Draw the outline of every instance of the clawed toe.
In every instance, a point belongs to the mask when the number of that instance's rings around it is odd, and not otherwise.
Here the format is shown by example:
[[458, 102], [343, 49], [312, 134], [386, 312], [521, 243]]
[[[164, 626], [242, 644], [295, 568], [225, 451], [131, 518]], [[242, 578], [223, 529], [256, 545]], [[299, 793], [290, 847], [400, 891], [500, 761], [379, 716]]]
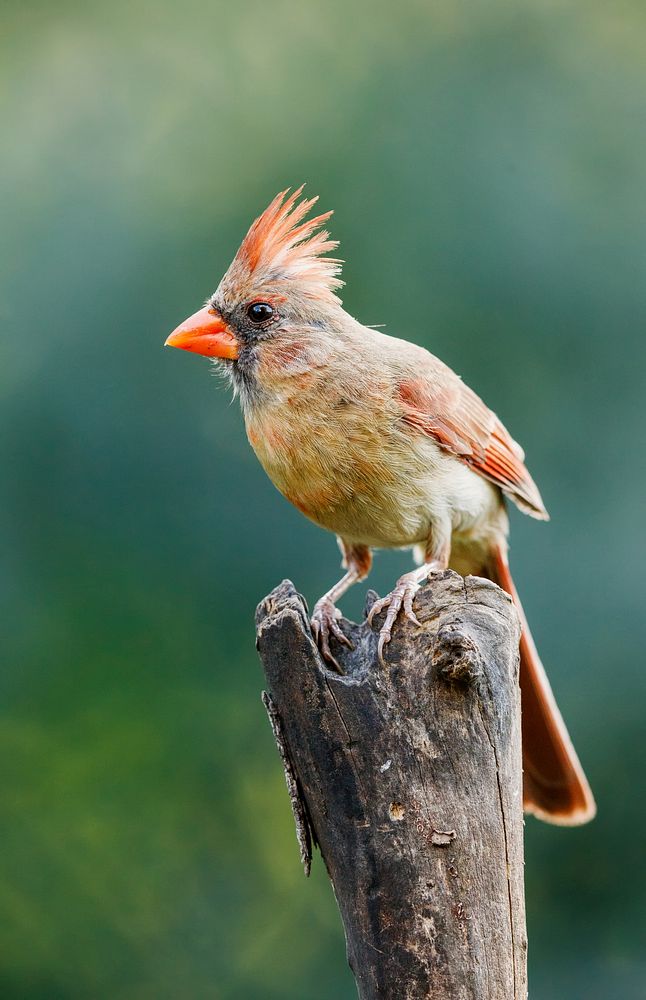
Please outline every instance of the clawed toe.
[[330, 648], [330, 636], [334, 636], [338, 643], [350, 649], [354, 649], [353, 643], [343, 632], [338, 623], [341, 616], [340, 612], [331, 601], [320, 601], [314, 608], [311, 620], [311, 626], [314, 638], [323, 658], [335, 668], [338, 672], [343, 673], [342, 668]]
[[386, 666], [384, 655], [384, 648], [386, 644], [391, 641], [391, 631], [383, 628], [379, 632], [378, 647], [378, 658], [382, 667]]
[[418, 627], [422, 628], [422, 624], [418, 619], [413, 610], [413, 604], [414, 598], [419, 586], [416, 584], [414, 588], [408, 588], [404, 594], [403, 607], [406, 618]]
[[374, 618], [381, 613], [384, 609], [390, 605], [392, 595], [389, 595], [384, 598], [378, 598], [373, 604], [367, 616], [367, 624], [372, 627]]
[[402, 578], [390, 595], [375, 601], [367, 617], [368, 624], [372, 626], [374, 618], [385, 610], [387, 615], [379, 633], [378, 646], [378, 658], [382, 666], [385, 666], [384, 651], [385, 645], [391, 641], [393, 627], [398, 615], [402, 609], [405, 617], [418, 627], [421, 627], [421, 623], [415, 614], [413, 608], [414, 597], [420, 587], [416, 580]]

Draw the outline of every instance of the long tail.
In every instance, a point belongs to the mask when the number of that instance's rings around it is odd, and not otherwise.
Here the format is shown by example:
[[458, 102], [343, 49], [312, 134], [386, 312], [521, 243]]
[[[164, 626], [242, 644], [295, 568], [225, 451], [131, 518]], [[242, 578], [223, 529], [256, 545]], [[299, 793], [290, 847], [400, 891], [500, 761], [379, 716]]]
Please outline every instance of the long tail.
[[524, 781], [523, 794], [525, 810], [548, 822], [565, 825], [577, 825], [591, 820], [596, 812], [596, 805], [590, 788], [555, 700], [547, 675], [539, 657], [511, 576], [504, 546], [500, 545], [492, 551], [492, 559], [488, 567], [490, 577], [512, 596], [520, 616], [522, 628], [520, 644], [520, 674]]

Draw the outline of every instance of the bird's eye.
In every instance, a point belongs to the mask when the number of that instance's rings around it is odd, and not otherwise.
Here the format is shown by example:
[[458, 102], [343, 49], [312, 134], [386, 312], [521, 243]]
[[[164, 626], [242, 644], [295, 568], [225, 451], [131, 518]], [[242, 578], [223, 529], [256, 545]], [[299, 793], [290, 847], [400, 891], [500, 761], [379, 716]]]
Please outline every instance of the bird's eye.
[[274, 314], [274, 310], [272, 306], [265, 302], [254, 302], [247, 307], [246, 312], [249, 319], [256, 324], [261, 324], [266, 322], [272, 318]]

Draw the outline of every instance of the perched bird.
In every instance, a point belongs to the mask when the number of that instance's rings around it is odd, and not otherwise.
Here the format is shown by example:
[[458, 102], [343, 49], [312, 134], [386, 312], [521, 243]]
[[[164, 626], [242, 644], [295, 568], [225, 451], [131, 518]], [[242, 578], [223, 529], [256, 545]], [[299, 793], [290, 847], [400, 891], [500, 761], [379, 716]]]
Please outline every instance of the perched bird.
[[306, 219], [317, 198], [301, 199], [302, 189], [278, 194], [249, 230], [219, 286], [204, 306], [172, 332], [165, 344], [212, 358], [226, 367], [241, 402], [249, 441], [272, 482], [305, 516], [337, 535], [346, 574], [314, 605], [311, 625], [324, 658], [336, 664], [329, 642], [350, 643], [340, 628], [336, 603], [351, 586], [369, 574], [372, 548], [413, 548], [421, 565], [398, 580], [391, 594], [375, 603], [368, 619], [386, 613], [378, 638], [381, 659], [399, 611], [415, 623], [414, 594], [429, 575], [447, 568], [490, 578], [512, 595], [522, 618], [520, 683], [521, 687], [525, 808], [542, 819], [561, 824], [578, 824], [593, 818], [596, 806], [534, 645], [508, 568], [506, 496], [534, 519], [549, 519], [538, 490], [525, 466], [523, 453], [495, 414], [447, 366], [423, 348], [360, 324], [345, 311], [339, 298], [341, 261], [328, 256], [338, 245], [322, 227], [332, 212]]

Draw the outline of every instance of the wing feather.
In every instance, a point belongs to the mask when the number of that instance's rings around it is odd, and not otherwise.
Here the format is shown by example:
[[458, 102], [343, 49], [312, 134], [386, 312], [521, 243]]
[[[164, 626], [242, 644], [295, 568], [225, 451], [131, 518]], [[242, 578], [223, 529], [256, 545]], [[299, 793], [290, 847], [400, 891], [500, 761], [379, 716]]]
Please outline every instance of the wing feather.
[[499, 419], [459, 377], [437, 359], [430, 356], [432, 364], [426, 363], [427, 373], [398, 381], [397, 392], [404, 422], [416, 430], [434, 438], [443, 448], [499, 487], [525, 512], [538, 519], [545, 520], [549, 518], [538, 490], [524, 463], [524, 452], [511, 437]]

